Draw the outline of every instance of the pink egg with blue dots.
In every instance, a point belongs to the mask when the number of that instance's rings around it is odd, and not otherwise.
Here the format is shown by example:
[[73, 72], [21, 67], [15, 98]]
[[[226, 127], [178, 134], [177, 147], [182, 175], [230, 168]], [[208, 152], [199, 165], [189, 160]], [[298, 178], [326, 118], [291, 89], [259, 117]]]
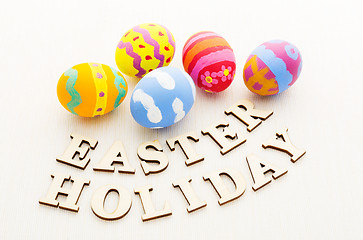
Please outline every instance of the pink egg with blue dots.
[[295, 83], [301, 73], [302, 63], [301, 55], [298, 49], [289, 42], [281, 40], [272, 40], [262, 44], [255, 49], [248, 58], [244, 68], [243, 76], [245, 84], [249, 90], [259, 95], [265, 96], [278, 94], [286, 90]]

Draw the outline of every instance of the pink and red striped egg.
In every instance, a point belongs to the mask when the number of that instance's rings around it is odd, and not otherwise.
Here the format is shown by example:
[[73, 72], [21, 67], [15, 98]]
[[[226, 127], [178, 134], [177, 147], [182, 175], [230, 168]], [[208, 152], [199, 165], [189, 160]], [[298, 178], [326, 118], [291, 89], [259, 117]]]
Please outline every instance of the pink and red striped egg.
[[208, 31], [204, 31], [195, 34], [188, 39], [183, 48], [183, 65], [185, 70], [192, 78], [196, 86], [208, 92], [212, 92], [214, 93], [223, 91], [229, 87], [234, 78], [236, 68], [235, 57], [232, 49], [226, 40], [216, 33]]

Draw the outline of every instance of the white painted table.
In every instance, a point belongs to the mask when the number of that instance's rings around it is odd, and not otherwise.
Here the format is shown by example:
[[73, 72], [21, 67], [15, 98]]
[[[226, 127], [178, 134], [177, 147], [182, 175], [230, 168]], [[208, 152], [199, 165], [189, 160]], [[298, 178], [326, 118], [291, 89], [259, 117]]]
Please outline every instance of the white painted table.
[[[362, 22], [359, 1], [208, 1], [204, 3], [195, 1], [82, 1], [9, 1], [1, 3], [0, 14], [0, 67], [1, 90], [0, 199], [0, 239], [117, 239], [161, 239], [263, 239], [358, 239], [362, 237], [363, 211], [362, 106], [363, 99], [362, 64]], [[128, 78], [130, 90], [124, 103], [115, 111], [105, 116], [92, 119], [78, 118], [65, 111], [57, 101], [56, 84], [63, 71], [76, 64], [84, 62], [100, 62], [115, 67], [114, 52], [118, 41], [124, 32], [134, 25], [145, 22], [161, 23], [171, 30], [176, 40], [177, 50], [171, 66], [182, 67], [181, 52], [184, 43], [190, 35], [202, 30], [216, 31], [225, 37], [234, 49], [237, 59], [237, 72], [234, 82], [226, 92], [213, 95], [198, 91], [196, 103], [185, 119], [174, 126], [160, 130], [150, 130], [141, 127], [132, 119], [129, 108], [130, 95], [137, 81]], [[293, 87], [279, 96], [262, 98], [251, 94], [244, 85], [242, 75], [243, 66], [250, 52], [262, 42], [277, 38], [291, 41], [300, 49], [304, 63], [301, 76]], [[171, 204], [172, 216], [148, 222], [141, 222], [142, 207], [138, 196], [132, 194], [133, 203], [130, 212], [122, 219], [111, 222], [101, 220], [92, 213], [90, 203], [93, 192], [99, 187], [109, 183], [122, 184], [132, 193], [134, 187], [150, 184], [154, 187], [152, 197], [157, 208], [161, 208], [167, 199]], [[85, 188], [79, 201], [80, 211], [76, 213], [39, 204], [38, 200], [45, 195], [51, 183], [50, 173], [57, 171], [91, 179], [91, 185]], [[248, 185], [245, 194], [237, 200], [220, 207], [217, 202], [218, 196], [210, 184], [202, 179], [203, 174], [224, 167], [236, 168], [243, 173]], [[220, 118], [228, 119], [233, 127], [244, 132], [248, 142], [224, 156], [220, 156], [218, 146], [207, 136], [202, 136], [199, 131]], [[84, 172], [55, 161], [67, 147], [73, 132], [100, 140], [96, 150], [91, 152], [91, 163]], [[160, 174], [144, 176], [135, 151], [140, 143], [158, 138], [170, 160], [168, 168]], [[251, 189], [253, 183], [245, 158], [250, 152], [288, 169], [287, 174], [256, 192]], [[135, 175], [93, 172], [92, 166], [102, 158], [115, 140], [123, 140], [130, 161], [136, 169]], [[251, 100], [257, 108], [274, 110], [274, 115], [249, 134], [244, 125], [231, 116], [224, 116], [224, 110], [238, 100], [244, 98]], [[205, 161], [186, 168], [183, 155], [179, 148], [174, 153], [168, 150], [165, 140], [191, 130], [197, 131], [200, 139], [196, 150], [205, 156]], [[291, 139], [296, 146], [307, 149], [307, 154], [293, 165], [287, 154], [273, 150], [263, 150], [261, 142], [272, 136], [277, 129], [288, 126]], [[192, 184], [202, 199], [206, 200], [208, 206], [189, 215], [186, 211], [187, 204], [179, 190], [172, 187], [172, 181], [189, 175], [193, 178]], [[112, 194], [105, 207], [111, 210], [117, 197]]]

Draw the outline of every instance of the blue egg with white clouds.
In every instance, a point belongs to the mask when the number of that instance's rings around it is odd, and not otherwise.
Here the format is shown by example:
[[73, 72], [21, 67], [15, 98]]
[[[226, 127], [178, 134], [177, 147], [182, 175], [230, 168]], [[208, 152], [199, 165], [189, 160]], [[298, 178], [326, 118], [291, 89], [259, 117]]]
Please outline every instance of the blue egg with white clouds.
[[150, 128], [162, 128], [170, 126], [184, 118], [184, 117], [190, 110], [194, 104], [196, 92], [194, 82], [188, 74], [182, 70], [172, 67], [162, 67], [154, 70], [143, 77], [136, 86], [132, 94], [130, 102], [130, 107], [131, 113], [136, 122], [145, 127]]

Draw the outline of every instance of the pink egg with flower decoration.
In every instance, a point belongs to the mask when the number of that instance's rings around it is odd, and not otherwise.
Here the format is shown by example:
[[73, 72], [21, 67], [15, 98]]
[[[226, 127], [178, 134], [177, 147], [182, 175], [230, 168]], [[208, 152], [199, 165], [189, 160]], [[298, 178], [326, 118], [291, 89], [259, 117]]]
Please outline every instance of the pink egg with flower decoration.
[[214, 92], [214, 93], [223, 91], [229, 87], [234, 78], [236, 68], [235, 57], [232, 49], [226, 40], [219, 35], [213, 32], [204, 31], [195, 34], [188, 39], [183, 48], [183, 65], [185, 70], [192, 78], [196, 86], [208, 92]]

